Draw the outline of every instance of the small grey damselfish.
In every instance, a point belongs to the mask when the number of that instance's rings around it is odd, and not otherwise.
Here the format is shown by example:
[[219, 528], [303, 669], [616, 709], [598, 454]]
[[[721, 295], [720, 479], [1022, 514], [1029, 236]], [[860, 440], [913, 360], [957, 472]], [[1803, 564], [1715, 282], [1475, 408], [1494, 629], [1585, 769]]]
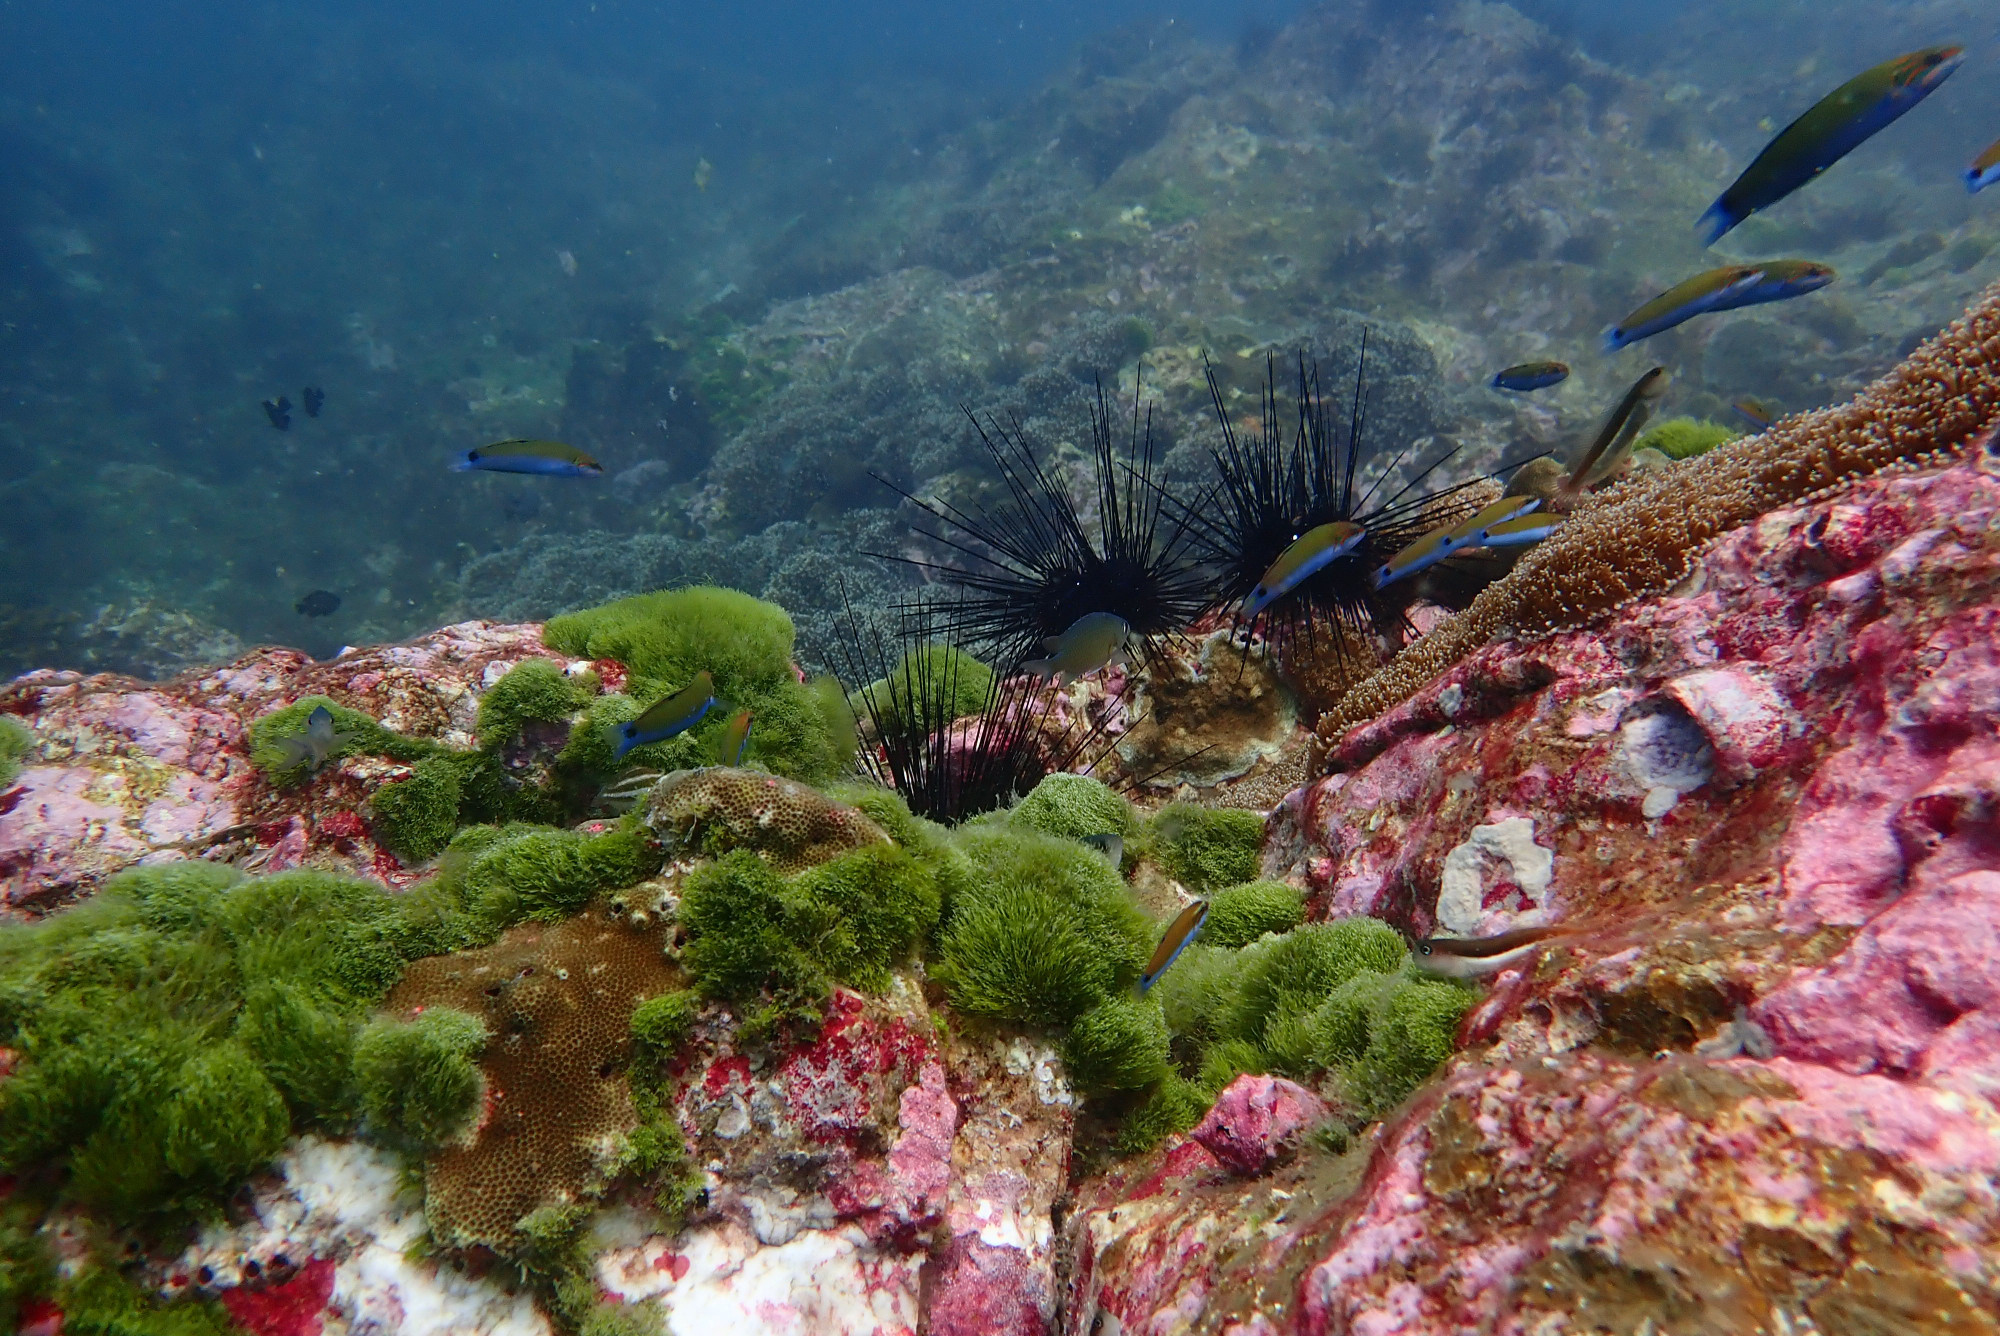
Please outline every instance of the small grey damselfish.
[[291, 770], [305, 763], [308, 773], [316, 773], [336, 751], [361, 735], [357, 732], [335, 730], [332, 713], [323, 705], [315, 708], [308, 717], [305, 732], [280, 739], [275, 743], [281, 759], [273, 769], [281, 771]]
[[1122, 865], [1122, 835], [1116, 832], [1086, 835], [1079, 837], [1080, 842], [1093, 848], [1104, 855], [1115, 866]]

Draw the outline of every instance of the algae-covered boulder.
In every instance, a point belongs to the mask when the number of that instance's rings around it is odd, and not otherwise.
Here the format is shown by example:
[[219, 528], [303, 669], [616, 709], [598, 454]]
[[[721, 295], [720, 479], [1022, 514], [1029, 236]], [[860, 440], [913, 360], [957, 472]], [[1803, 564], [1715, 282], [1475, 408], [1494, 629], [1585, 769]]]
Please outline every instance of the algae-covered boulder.
[[[809, 780], [830, 780], [844, 763], [839, 722], [831, 716], [826, 697], [803, 683], [793, 665], [794, 627], [785, 610], [738, 591], [708, 585], [642, 595], [550, 619], [543, 632], [547, 646], [578, 657], [618, 662], [627, 674], [623, 694], [602, 699], [573, 735], [564, 757], [572, 767], [606, 773], [622, 763], [667, 770], [698, 764], [713, 755], [712, 740], [733, 710], [750, 709], [752, 724], [746, 759], [783, 775]], [[634, 748], [623, 760], [613, 757], [608, 731], [705, 672], [711, 673], [720, 706], [682, 736]]]

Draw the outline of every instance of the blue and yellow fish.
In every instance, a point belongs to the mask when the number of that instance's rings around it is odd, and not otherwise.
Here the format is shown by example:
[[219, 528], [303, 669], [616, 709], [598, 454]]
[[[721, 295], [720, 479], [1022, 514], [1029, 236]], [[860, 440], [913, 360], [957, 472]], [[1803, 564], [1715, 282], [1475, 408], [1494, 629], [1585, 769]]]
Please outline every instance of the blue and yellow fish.
[[454, 471], [478, 470], [552, 476], [592, 477], [603, 475], [603, 467], [591, 456], [562, 442], [534, 439], [509, 439], [464, 452], [453, 464]]
[[1194, 939], [1205, 922], [1209, 906], [1207, 901], [1196, 900], [1182, 911], [1169, 926], [1153, 953], [1138, 982], [1138, 990], [1142, 994], [1148, 991]]
[[1696, 275], [1648, 301], [1606, 331], [1603, 342], [1606, 351], [1615, 351], [1674, 327], [1699, 314], [1723, 311], [1788, 299], [1815, 291], [1833, 282], [1837, 276], [1831, 267], [1814, 261], [1776, 260], [1749, 264], [1725, 266]]
[[2000, 139], [1996, 141], [1981, 153], [1965, 171], [1964, 177], [1969, 193], [1976, 193], [2000, 180]]
[[1520, 393], [1531, 392], [1559, 384], [1569, 377], [1570, 369], [1567, 364], [1557, 361], [1534, 361], [1510, 366], [1495, 374], [1488, 383], [1493, 388]]
[[1541, 504], [1538, 498], [1526, 496], [1506, 496], [1484, 508], [1466, 520], [1431, 531], [1392, 556], [1375, 572], [1374, 585], [1379, 589], [1438, 563], [1463, 549], [1487, 545], [1487, 535], [1493, 527], [1531, 512]]
[[1336, 521], [1314, 527], [1298, 537], [1284, 549], [1264, 574], [1244, 603], [1244, 616], [1253, 618], [1275, 601], [1337, 559], [1353, 551], [1366, 536], [1361, 525], [1346, 521]]
[[1884, 62], [1841, 85], [1775, 136], [1738, 178], [1718, 198], [1697, 224], [1709, 246], [1745, 219], [1804, 186], [1860, 144], [1904, 114], [1936, 89], [1964, 60], [1961, 46], [1941, 46], [1915, 51]]
[[719, 764], [726, 766], [739, 766], [746, 750], [752, 721], [752, 712], [746, 708], [739, 711], [730, 718], [716, 740], [716, 754]]
[[1566, 516], [1549, 512], [1522, 515], [1494, 524], [1485, 531], [1483, 546], [1490, 548], [1525, 546], [1539, 543], [1552, 534], [1562, 523]]
[[698, 723], [715, 704], [714, 685], [710, 671], [702, 670], [687, 686], [655, 703], [634, 720], [616, 726], [613, 731], [614, 759], [621, 759], [635, 747], [665, 740], [680, 734]]
[[1732, 402], [1731, 407], [1733, 411], [1757, 428], [1759, 432], [1769, 428], [1777, 415], [1768, 406], [1754, 398], [1747, 397]]

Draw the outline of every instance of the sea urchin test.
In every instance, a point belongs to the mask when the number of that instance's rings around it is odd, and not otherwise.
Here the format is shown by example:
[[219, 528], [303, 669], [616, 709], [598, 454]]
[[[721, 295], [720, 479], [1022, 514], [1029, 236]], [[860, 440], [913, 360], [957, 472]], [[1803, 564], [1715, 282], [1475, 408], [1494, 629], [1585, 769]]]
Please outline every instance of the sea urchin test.
[[1779, 132], [1705, 213], [1698, 224], [1709, 246], [1752, 214], [1770, 206], [1806, 184], [1932, 93], [1964, 60], [1961, 46], [1926, 48], [1891, 59], [1849, 80]]
[[1044, 639], [1047, 657], [1023, 662], [1020, 670], [1037, 677], [1058, 677], [1064, 685], [1116, 662], [1125, 662], [1125, 649], [1132, 635], [1131, 627], [1124, 619], [1110, 613], [1099, 612], [1085, 615], [1074, 622], [1060, 636]]
[[1831, 267], [1813, 261], [1779, 260], [1728, 266], [1704, 272], [1673, 287], [1634, 310], [1623, 321], [1604, 332], [1605, 350], [1613, 352], [1676, 326], [1698, 315], [1784, 300], [1813, 292], [1832, 283], [1837, 275]]
[[1336, 521], [1312, 528], [1289, 544], [1270, 567], [1245, 601], [1244, 615], [1254, 617], [1273, 602], [1337, 559], [1353, 551], [1366, 536], [1363, 526], [1349, 521]]
[[600, 476], [604, 471], [602, 465], [586, 453], [562, 442], [536, 439], [508, 439], [465, 452], [453, 465], [455, 471], [478, 470], [552, 476], [589, 477]]
[[700, 721], [715, 703], [713, 678], [708, 670], [702, 670], [687, 686], [655, 703], [634, 720], [618, 725], [614, 730], [614, 759], [621, 759], [635, 747], [669, 739], [687, 730]]

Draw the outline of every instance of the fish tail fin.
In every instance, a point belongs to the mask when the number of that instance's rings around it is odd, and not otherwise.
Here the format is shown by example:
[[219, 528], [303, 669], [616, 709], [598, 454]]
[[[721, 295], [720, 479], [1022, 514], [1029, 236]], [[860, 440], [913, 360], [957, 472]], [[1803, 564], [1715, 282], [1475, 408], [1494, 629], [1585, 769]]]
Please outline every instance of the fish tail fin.
[[1623, 332], [1618, 326], [1610, 326], [1604, 331], [1601, 342], [1604, 351], [1608, 353], [1617, 352], [1627, 345]]
[[1045, 658], [1022, 661], [1019, 670], [1023, 673], [1040, 678], [1060, 675], [1054, 667], [1054, 660]]
[[472, 471], [475, 466], [472, 460], [468, 457], [462, 455], [455, 458], [450, 466], [452, 471]]
[[1726, 206], [1722, 199], [1718, 199], [1699, 219], [1696, 226], [1704, 246], [1711, 246], [1742, 221], [1742, 217]]

